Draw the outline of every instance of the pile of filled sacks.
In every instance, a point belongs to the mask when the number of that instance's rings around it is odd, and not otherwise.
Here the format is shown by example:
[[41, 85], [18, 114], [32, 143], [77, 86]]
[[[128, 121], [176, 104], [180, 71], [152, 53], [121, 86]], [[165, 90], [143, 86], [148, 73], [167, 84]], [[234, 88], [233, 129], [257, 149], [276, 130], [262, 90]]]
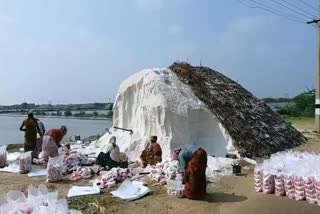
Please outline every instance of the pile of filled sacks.
[[306, 200], [312, 204], [317, 203], [320, 207], [320, 163], [320, 156], [315, 154], [289, 151], [290, 152], [280, 152], [273, 155], [261, 164], [257, 164], [254, 172], [255, 190], [257, 192], [262, 192], [266, 194], [274, 194], [277, 196], [286, 196], [291, 199], [294, 199], [298, 201]]
[[94, 181], [95, 185], [100, 186], [100, 188], [104, 189], [105, 188], [110, 188], [115, 187], [117, 183], [120, 183], [129, 178], [132, 176], [130, 171], [129, 169], [117, 168], [112, 168], [112, 169], [102, 176]]

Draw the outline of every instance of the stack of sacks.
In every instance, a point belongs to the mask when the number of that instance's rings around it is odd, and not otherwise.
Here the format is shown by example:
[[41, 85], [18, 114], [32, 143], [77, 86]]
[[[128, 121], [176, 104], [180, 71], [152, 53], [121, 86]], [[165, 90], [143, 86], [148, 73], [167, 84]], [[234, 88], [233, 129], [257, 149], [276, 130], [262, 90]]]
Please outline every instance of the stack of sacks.
[[170, 180], [175, 180], [178, 175], [182, 175], [180, 173], [180, 166], [178, 161], [176, 160], [172, 160], [170, 161], [166, 161], [162, 163], [160, 163], [155, 166], [147, 166], [151, 168], [151, 172], [149, 175], [153, 180], [157, 182], [161, 185], [163, 185], [167, 184], [167, 181]]
[[102, 189], [107, 188], [111, 188], [115, 186], [117, 184], [115, 183], [123, 182], [123, 181], [131, 176], [130, 170], [126, 169], [118, 168], [113, 168], [105, 174], [100, 177], [102, 178], [98, 180], [99, 185]]
[[314, 183], [316, 194], [316, 201], [319, 206], [320, 204], [320, 175], [316, 175], [314, 179]]
[[285, 194], [284, 180], [283, 175], [275, 175], [274, 180], [275, 178], [275, 195], [278, 196], [284, 196]]
[[261, 170], [260, 166], [257, 166], [254, 171], [254, 175], [255, 187], [255, 191], [258, 192], [262, 192], [262, 176], [263, 178], [262, 172], [262, 168]]
[[73, 153], [69, 155], [64, 159], [64, 170], [67, 174], [72, 172], [78, 168], [80, 166], [84, 164], [88, 164], [88, 158], [84, 155], [80, 153]]
[[287, 152], [282, 152], [274, 154], [267, 160], [266, 160], [261, 164], [256, 166], [255, 173], [255, 190], [260, 193], [261, 189], [261, 181], [262, 183], [262, 191], [265, 193], [274, 193], [278, 196], [286, 195], [289, 199], [294, 199], [298, 201], [305, 200], [312, 204], [317, 203], [320, 207], [320, 175], [320, 165], [315, 163], [320, 163], [320, 155], [313, 154], [305, 152], [297, 152], [289, 151]]
[[264, 194], [270, 194], [274, 193], [275, 189], [275, 184], [274, 175], [273, 175], [269, 172], [265, 171], [263, 174], [262, 183], [262, 190]]
[[99, 167], [97, 166], [93, 166], [95, 167], [79, 167], [73, 172], [71, 176], [71, 180], [76, 181], [78, 181], [82, 179], [89, 179], [93, 177], [94, 175], [99, 173]]
[[295, 197], [294, 181], [294, 179], [292, 175], [285, 175], [284, 180], [285, 188], [285, 192], [286, 196], [290, 199], [294, 199]]
[[304, 185], [304, 181], [302, 177], [298, 176], [296, 176], [294, 180], [295, 195], [295, 199], [298, 201], [301, 201], [306, 199]]
[[304, 177], [303, 180], [304, 180], [304, 184], [306, 199], [310, 204], [315, 204], [317, 201], [317, 196], [315, 186], [315, 179], [313, 179], [309, 177]]

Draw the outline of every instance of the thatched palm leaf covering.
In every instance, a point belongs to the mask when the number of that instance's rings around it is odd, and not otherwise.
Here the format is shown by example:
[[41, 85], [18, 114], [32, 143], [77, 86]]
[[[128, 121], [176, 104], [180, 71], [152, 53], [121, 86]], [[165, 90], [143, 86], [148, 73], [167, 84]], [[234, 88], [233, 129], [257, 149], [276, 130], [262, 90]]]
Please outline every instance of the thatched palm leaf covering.
[[224, 126], [234, 140], [234, 145], [242, 156], [253, 157], [266, 157], [276, 152], [292, 148], [301, 145], [307, 141], [303, 135], [290, 125], [284, 122], [283, 119], [262, 101], [257, 98], [237, 83], [218, 72], [206, 67], [194, 67], [186, 63], [175, 63], [169, 67], [178, 77], [180, 80], [191, 87], [197, 97], [206, 104], [211, 111]]

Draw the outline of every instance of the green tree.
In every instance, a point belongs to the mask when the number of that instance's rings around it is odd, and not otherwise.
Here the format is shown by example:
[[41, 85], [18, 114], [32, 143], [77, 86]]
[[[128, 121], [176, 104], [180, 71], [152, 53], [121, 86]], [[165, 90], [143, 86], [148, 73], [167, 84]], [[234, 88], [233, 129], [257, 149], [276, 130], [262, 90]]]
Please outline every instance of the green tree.
[[68, 117], [68, 116], [72, 116], [72, 112], [69, 110], [68, 110], [64, 112], [64, 115]]
[[100, 116], [99, 115], [99, 113], [95, 111], [94, 113], [93, 111], [93, 116], [96, 117]]

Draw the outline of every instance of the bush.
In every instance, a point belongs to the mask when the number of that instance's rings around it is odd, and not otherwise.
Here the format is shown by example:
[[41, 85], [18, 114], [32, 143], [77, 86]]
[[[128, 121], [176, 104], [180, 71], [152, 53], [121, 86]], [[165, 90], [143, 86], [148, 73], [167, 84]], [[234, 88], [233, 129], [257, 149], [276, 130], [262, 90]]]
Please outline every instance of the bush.
[[293, 97], [294, 105], [284, 107], [276, 111], [281, 115], [285, 115], [293, 117], [314, 117], [315, 113], [315, 94], [314, 90], [313, 90], [299, 95], [294, 98]]
[[72, 112], [69, 110], [68, 110], [64, 112], [64, 115], [68, 117], [68, 116], [72, 116]]

